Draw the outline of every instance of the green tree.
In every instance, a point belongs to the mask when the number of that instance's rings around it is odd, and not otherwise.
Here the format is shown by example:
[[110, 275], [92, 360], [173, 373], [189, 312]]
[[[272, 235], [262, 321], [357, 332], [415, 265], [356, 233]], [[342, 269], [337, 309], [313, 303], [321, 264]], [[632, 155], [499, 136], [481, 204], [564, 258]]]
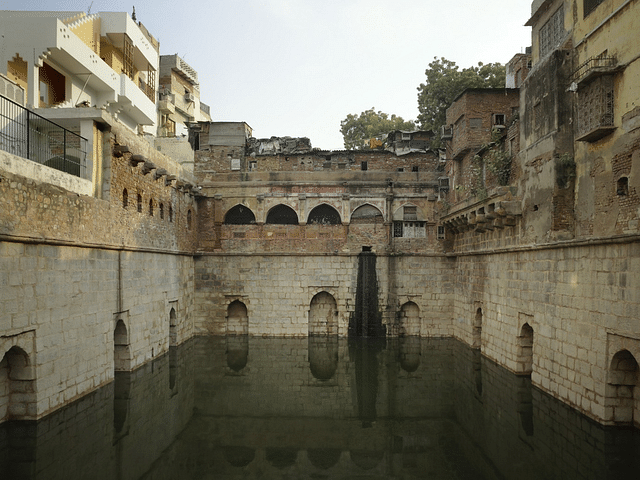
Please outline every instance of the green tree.
[[395, 115], [389, 115], [380, 111], [376, 112], [374, 107], [358, 115], [350, 114], [340, 123], [344, 142], [345, 149], [349, 150], [370, 148], [369, 144], [369, 140], [396, 130], [404, 130], [411, 131], [416, 129], [414, 121], [404, 121], [404, 119]]
[[434, 61], [431, 62], [425, 72], [427, 80], [418, 87], [418, 107], [419, 111], [418, 120], [421, 129], [434, 131], [437, 135], [441, 126], [445, 124], [446, 110], [457, 96], [468, 88], [503, 88], [505, 84], [505, 67], [499, 63], [484, 64], [479, 61], [478, 66], [466, 68], [460, 70], [456, 63], [447, 59], [434, 57]]

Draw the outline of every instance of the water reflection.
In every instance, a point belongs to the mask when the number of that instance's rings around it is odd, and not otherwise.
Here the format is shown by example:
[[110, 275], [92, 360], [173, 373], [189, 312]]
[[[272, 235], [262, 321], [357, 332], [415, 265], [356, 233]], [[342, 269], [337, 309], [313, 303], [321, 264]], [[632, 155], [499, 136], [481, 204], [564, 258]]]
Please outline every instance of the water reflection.
[[350, 341], [329, 337], [311, 337], [307, 339], [267, 339], [239, 336], [226, 338], [199, 338], [171, 350], [168, 355], [134, 372], [118, 374], [114, 382], [38, 422], [11, 422], [0, 426], [0, 478], [43, 480], [77, 478], [105, 479], [282, 478], [390, 478], [610, 479], [635, 478], [640, 467], [639, 431], [626, 429], [605, 429], [531, 386], [530, 378], [513, 375], [453, 339], [388, 339], [355, 338]]

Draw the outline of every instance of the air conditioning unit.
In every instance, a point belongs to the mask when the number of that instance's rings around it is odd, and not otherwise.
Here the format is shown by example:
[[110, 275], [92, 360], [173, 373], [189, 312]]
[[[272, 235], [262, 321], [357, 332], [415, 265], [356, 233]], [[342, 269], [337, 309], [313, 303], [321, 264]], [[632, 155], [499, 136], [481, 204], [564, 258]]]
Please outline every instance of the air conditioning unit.
[[184, 97], [186, 102], [193, 102], [195, 101], [195, 97], [194, 97], [193, 93], [189, 92], [186, 92]]

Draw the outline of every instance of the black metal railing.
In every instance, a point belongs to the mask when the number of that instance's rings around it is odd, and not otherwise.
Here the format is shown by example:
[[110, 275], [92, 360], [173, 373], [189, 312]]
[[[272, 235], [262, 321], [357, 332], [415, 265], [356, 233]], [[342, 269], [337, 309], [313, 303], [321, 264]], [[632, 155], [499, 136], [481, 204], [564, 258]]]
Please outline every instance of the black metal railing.
[[87, 140], [79, 135], [31, 111], [19, 104], [5, 97], [0, 94], [0, 149], [13, 154], [47, 166], [86, 179], [86, 166]]
[[575, 82], [578, 83], [591, 72], [596, 69], [611, 70], [615, 68], [617, 64], [616, 56], [604, 56], [600, 55], [598, 56], [591, 57], [579, 66], [573, 73], [571, 77], [571, 82]]

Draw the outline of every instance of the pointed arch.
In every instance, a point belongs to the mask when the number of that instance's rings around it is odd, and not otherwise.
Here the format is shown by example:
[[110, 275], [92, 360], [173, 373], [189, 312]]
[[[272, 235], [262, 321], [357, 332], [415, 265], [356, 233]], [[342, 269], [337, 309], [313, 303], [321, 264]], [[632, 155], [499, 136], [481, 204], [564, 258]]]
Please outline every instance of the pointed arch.
[[323, 203], [313, 208], [309, 214], [307, 221], [307, 224], [334, 225], [338, 225], [341, 224], [341, 218], [339, 212], [333, 207], [327, 204]]
[[268, 224], [295, 225], [299, 224], [297, 213], [290, 207], [286, 205], [282, 204], [278, 204], [270, 209], [267, 215], [266, 220], [267, 225]]
[[383, 214], [378, 208], [370, 204], [366, 203], [359, 206], [351, 212], [350, 221], [352, 223], [367, 223], [365, 224], [374, 223], [383, 223], [384, 221]]
[[242, 204], [238, 204], [233, 207], [226, 212], [224, 219], [224, 223], [227, 224], [239, 225], [254, 224], [256, 223], [256, 219], [254, 214], [250, 208]]
[[177, 339], [177, 315], [176, 311], [174, 307], [172, 307], [169, 313], [169, 346], [175, 346], [178, 344]]
[[472, 348], [480, 349], [482, 342], [482, 331], [483, 315], [482, 308], [478, 307], [476, 311], [473, 323], [472, 330]]

